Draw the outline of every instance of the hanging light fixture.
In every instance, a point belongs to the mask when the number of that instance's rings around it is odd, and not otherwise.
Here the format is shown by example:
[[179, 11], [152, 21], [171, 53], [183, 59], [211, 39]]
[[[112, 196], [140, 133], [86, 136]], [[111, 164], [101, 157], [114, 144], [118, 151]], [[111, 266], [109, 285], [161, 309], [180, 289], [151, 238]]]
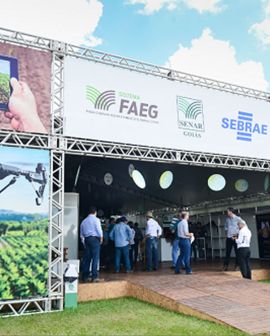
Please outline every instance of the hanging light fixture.
[[165, 173], [164, 171], [160, 177], [159, 182], [161, 188], [164, 189], [168, 189], [171, 185], [173, 181], [173, 173], [170, 171], [165, 171]]
[[226, 184], [226, 180], [225, 179], [222, 175], [218, 174], [212, 174], [208, 179], [208, 186], [211, 190], [216, 191], [220, 191], [224, 188]]
[[247, 180], [243, 179], [238, 179], [235, 183], [235, 189], [239, 192], [244, 192], [248, 190], [249, 185]]
[[146, 187], [146, 183], [144, 178], [142, 174], [137, 170], [133, 170], [132, 174], [132, 178], [134, 182], [139, 188], [144, 189]]

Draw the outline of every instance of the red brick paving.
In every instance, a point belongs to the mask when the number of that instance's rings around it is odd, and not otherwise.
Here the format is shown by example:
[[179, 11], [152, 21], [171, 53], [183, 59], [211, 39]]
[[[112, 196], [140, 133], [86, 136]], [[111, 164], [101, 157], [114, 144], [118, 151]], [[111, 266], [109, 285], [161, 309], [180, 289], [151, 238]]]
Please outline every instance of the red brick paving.
[[128, 275], [123, 274], [117, 275], [109, 275], [109, 279], [124, 279], [132, 283], [140, 285], [188, 307], [195, 309], [205, 314], [209, 315], [222, 322], [251, 334], [270, 333], [270, 284], [260, 283], [235, 277], [219, 271], [212, 272], [199, 271], [191, 275], [180, 274], [176, 276], [170, 269], [164, 270], [152, 273], [138, 272]]

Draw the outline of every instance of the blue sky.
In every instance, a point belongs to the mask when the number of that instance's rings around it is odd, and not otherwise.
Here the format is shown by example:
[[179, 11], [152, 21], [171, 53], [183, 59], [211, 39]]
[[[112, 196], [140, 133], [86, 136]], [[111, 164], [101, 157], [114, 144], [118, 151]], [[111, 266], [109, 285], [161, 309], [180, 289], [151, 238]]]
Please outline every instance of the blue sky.
[[270, 91], [270, 0], [46, 0], [0, 0], [0, 4], [2, 13], [0, 26], [61, 40], [75, 44], [84, 44], [104, 51], [174, 68], [183, 71]]

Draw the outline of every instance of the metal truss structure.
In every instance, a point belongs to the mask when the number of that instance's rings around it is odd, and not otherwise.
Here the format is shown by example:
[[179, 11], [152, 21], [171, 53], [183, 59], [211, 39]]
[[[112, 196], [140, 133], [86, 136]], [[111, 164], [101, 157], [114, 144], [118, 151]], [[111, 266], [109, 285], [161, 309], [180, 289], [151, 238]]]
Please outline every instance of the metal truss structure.
[[98, 157], [103, 157], [121, 159], [136, 160], [162, 162], [210, 167], [229, 168], [250, 170], [259, 171], [270, 171], [270, 161], [268, 160], [215, 154], [177, 150], [161, 148], [156, 148], [144, 146], [99, 141], [71, 138], [66, 137], [65, 139], [62, 139], [62, 148], [67, 153], [81, 155], [86, 155]]
[[50, 212], [48, 296], [42, 297], [4, 301], [0, 301], [0, 315], [23, 315], [29, 313], [59, 310], [63, 309], [63, 211], [65, 154], [83, 155], [110, 158], [161, 162], [212, 167], [242, 169], [258, 171], [270, 171], [270, 160], [256, 159], [216, 154], [204, 153], [144, 146], [68, 137], [64, 135], [64, 120], [63, 116], [64, 104], [64, 60], [66, 56], [70, 56], [134, 71], [168, 80], [182, 82], [194, 85], [254, 98], [270, 102], [270, 94], [265, 92], [177, 71], [163, 67], [83, 47], [76, 46], [28, 34], [0, 28], [0, 42], [4, 42], [45, 51], [52, 54], [51, 111], [51, 129], [49, 135], [13, 132], [0, 130], [0, 145], [50, 150], [51, 155], [50, 186]]
[[0, 316], [16, 316], [28, 314], [58, 311], [63, 309], [63, 231], [64, 177], [64, 153], [59, 148], [60, 140], [53, 135], [56, 134], [61, 134], [63, 130], [62, 114], [63, 112], [63, 56], [53, 41], [38, 37], [29, 36], [16, 32], [0, 29], [0, 42], [7, 42], [43, 50], [52, 53], [52, 72], [51, 95], [52, 99], [51, 108], [52, 113], [51, 122], [51, 130], [49, 134], [37, 134], [16, 132], [0, 130], [0, 145], [50, 150], [50, 181], [49, 204], [49, 217], [50, 217], [48, 237], [48, 269], [47, 296], [43, 297], [23, 298], [11, 300], [0, 301]]

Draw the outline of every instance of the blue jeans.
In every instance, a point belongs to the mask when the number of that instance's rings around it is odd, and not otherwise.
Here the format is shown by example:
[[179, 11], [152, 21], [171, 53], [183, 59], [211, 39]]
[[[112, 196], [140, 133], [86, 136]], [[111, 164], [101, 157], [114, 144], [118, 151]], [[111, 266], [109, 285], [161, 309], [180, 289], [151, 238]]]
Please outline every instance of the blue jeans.
[[179, 247], [181, 252], [177, 260], [175, 271], [175, 273], [180, 273], [180, 267], [184, 262], [186, 274], [187, 273], [191, 273], [192, 271], [190, 265], [191, 246], [190, 239], [186, 238], [179, 238]]
[[157, 270], [158, 266], [158, 239], [155, 237], [148, 237], [146, 240], [146, 270], [151, 272], [152, 266], [153, 263], [153, 269], [156, 270]]
[[134, 256], [135, 248], [135, 244], [131, 245], [129, 247], [129, 252], [130, 266], [132, 270], [134, 266], [134, 260], [135, 262]]
[[120, 265], [121, 255], [123, 255], [124, 262], [126, 271], [128, 272], [132, 269], [130, 267], [129, 250], [129, 245], [125, 245], [127, 246], [119, 247], [115, 247], [115, 272], [119, 272], [120, 270]]
[[175, 268], [179, 254], [180, 249], [179, 248], [179, 239], [177, 238], [175, 238], [172, 243], [172, 264]]
[[91, 236], [85, 238], [85, 243], [83, 259], [82, 268], [82, 279], [86, 281], [89, 277], [89, 271], [91, 260], [92, 262], [92, 267], [91, 278], [95, 280], [98, 276], [98, 274], [97, 269], [100, 256], [100, 242], [99, 238]]

